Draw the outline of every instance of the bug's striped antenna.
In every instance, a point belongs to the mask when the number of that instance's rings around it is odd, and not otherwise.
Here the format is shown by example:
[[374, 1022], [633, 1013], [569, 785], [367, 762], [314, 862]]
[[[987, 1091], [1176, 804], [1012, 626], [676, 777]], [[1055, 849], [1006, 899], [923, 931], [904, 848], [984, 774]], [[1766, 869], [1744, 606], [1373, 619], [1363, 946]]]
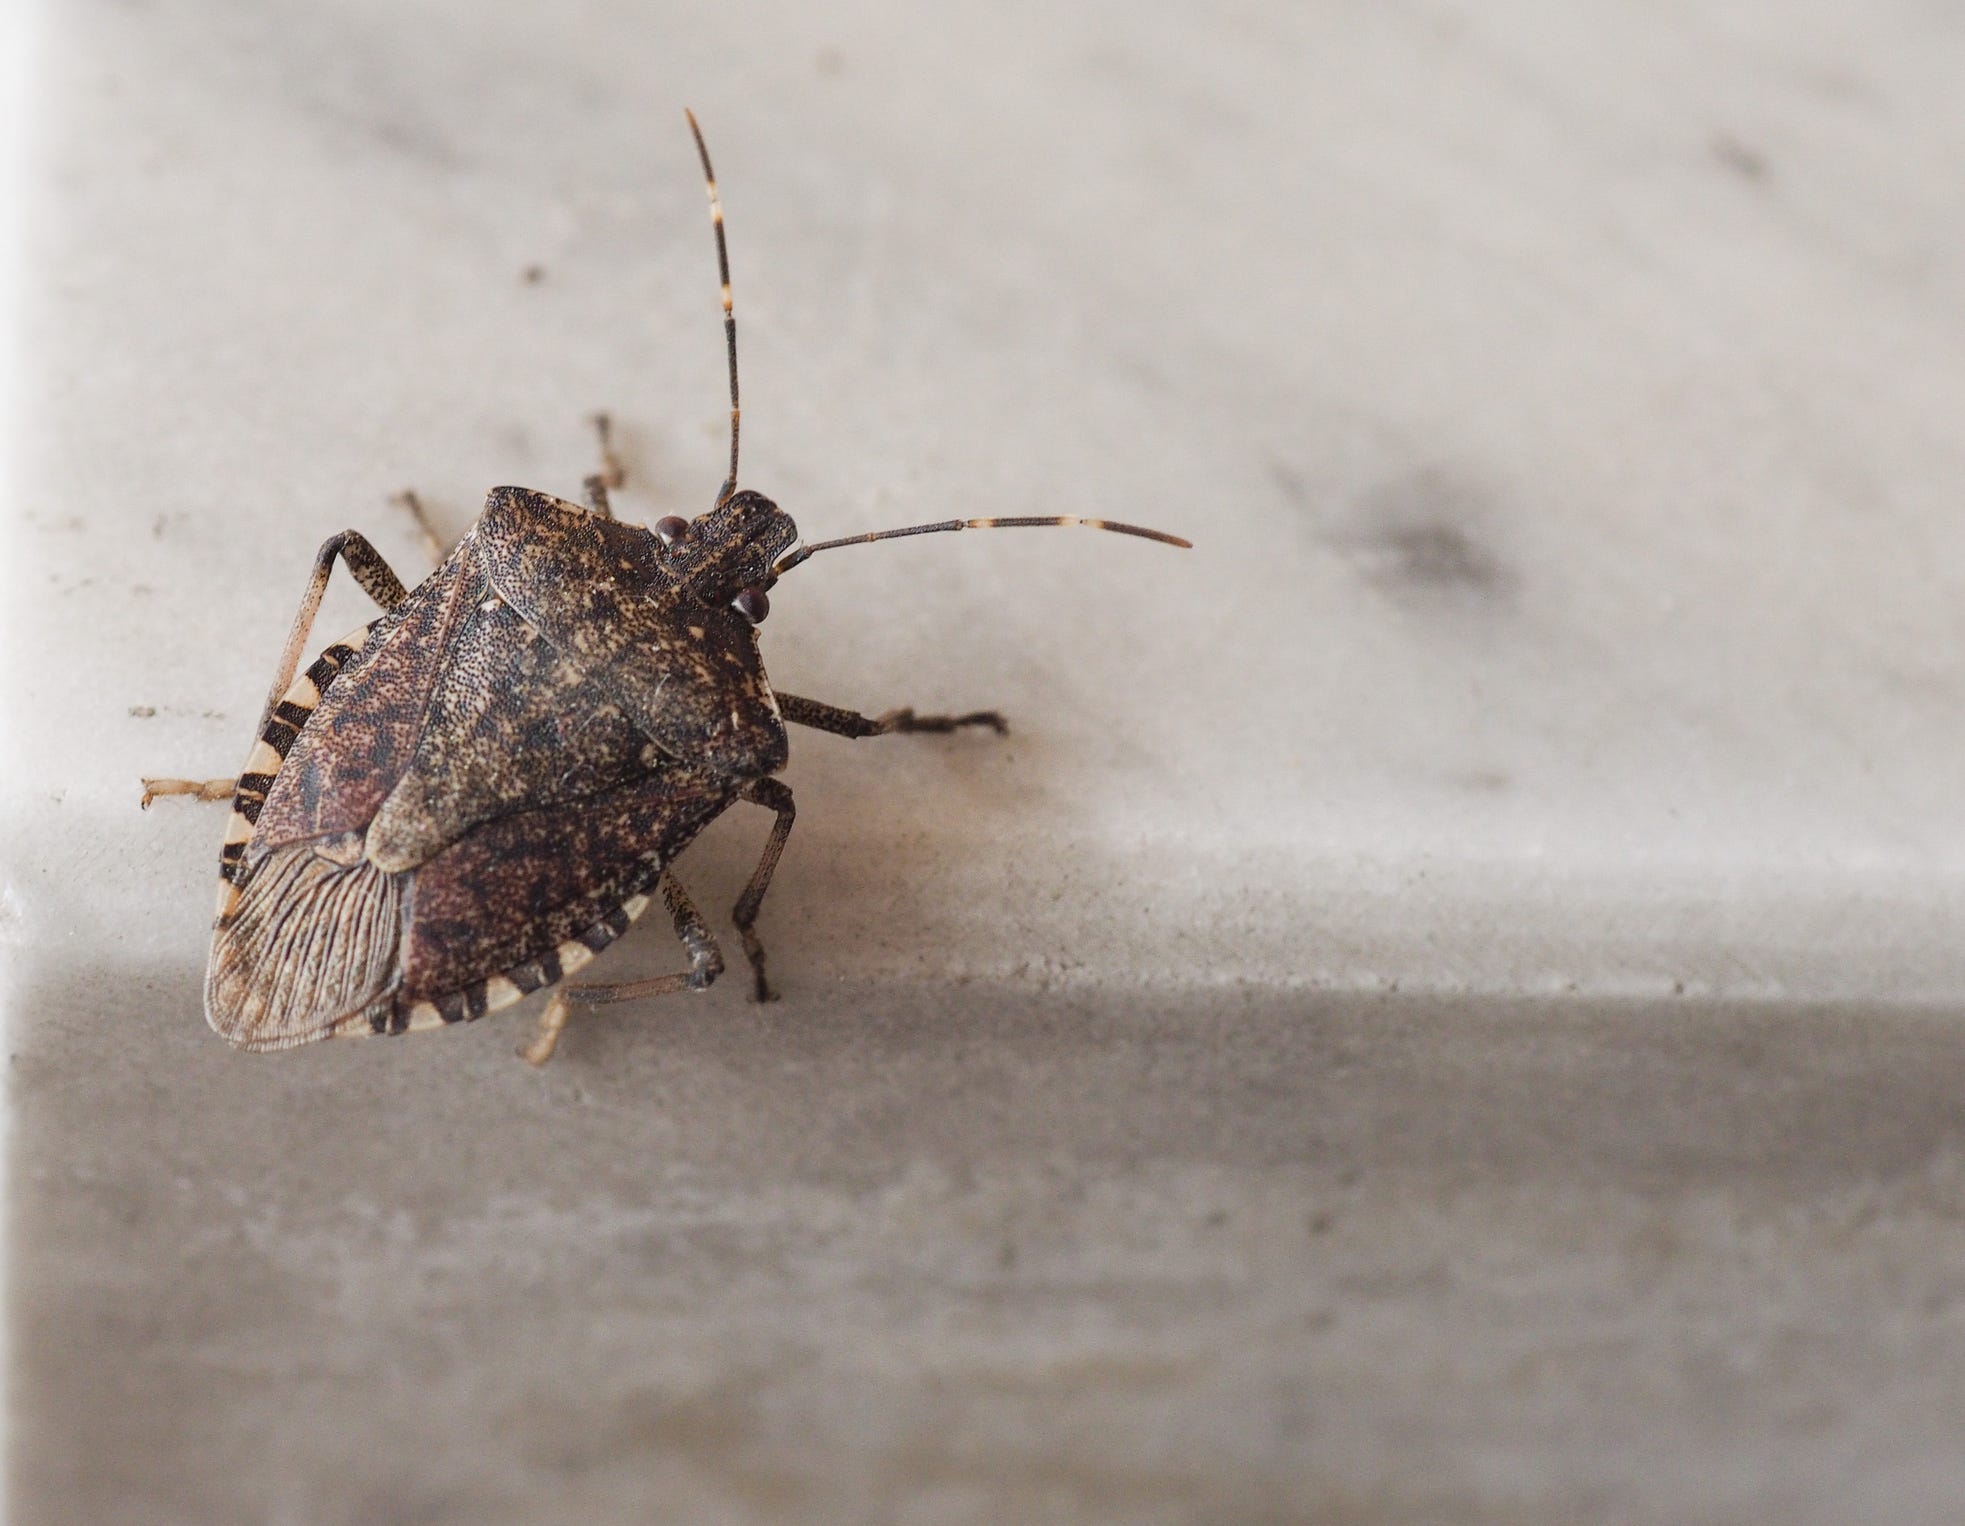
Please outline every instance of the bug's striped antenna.
[[1064, 515], [955, 519], [857, 535], [801, 546], [775, 564], [771, 573], [773, 579], [792, 569], [817, 552], [846, 546], [917, 535], [975, 529], [1078, 526], [1139, 537], [1190, 550], [1192, 542], [1166, 532], [1106, 519]]
[[728, 360], [730, 399], [730, 459], [728, 476], [716, 502], [720, 505], [734, 493], [737, 486], [740, 419], [736, 327], [723, 215], [711, 162], [701, 130], [692, 110], [684, 109], [704, 173], [716, 243]]

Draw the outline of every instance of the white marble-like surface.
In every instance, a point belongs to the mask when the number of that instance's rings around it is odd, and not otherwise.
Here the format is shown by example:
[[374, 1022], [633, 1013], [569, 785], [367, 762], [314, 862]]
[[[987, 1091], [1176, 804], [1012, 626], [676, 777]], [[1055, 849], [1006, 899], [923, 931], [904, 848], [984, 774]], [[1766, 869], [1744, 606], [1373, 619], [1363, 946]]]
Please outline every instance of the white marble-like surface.
[[840, 12], [756, 24], [622, 8], [68, 8], [48, 18], [28, 328], [32, 372], [12, 574], [21, 653], [11, 691], [36, 842], [114, 818], [117, 883], [38, 885], [21, 898], [34, 937], [99, 907], [133, 937], [177, 949], [191, 923], [156, 926], [157, 895], [182, 880], [203, 825], [122, 822], [132, 768], [232, 768], [314, 544], [350, 524], [417, 561], [384, 495], [415, 482], [457, 529], [495, 481], [573, 491], [588, 462], [581, 413], [604, 403], [624, 422], [639, 514], [703, 504], [718, 478], [721, 381], [707, 236], [678, 105], [695, 104], [724, 163], [743, 327], [748, 481], [776, 495], [814, 536], [954, 513], [1084, 506], [1190, 532], [1191, 557], [1085, 536], [927, 542], [817, 561], [783, 590], [767, 633], [776, 680], [850, 704], [1001, 704], [1020, 725], [1010, 751], [800, 747], [792, 778], [807, 803], [784, 902], [824, 906], [823, 944], [862, 969], [913, 968], [925, 945], [880, 936], [892, 902], [943, 905], [930, 963], [988, 977], [1048, 964], [1186, 980], [1949, 996], [1964, 826], [1948, 763], [1965, 739], [1958, 658], [1961, 475], [1956, 38], [1914, 7], [1785, 19], [1779, 37], [1718, 13], [1524, 4], [1503, 8]]
[[[461, 1065], [517, 1110], [522, 1079], [495, 1070], [524, 1020], [442, 1037], [445, 1059], [291, 1056], [277, 1083], [203, 1034], [197, 998], [220, 809], [134, 810], [136, 775], [236, 769], [314, 547], [356, 526], [408, 572], [420, 553], [387, 495], [413, 483], [455, 532], [494, 483], [577, 492], [595, 406], [621, 422], [629, 517], [705, 508], [722, 474], [724, 388], [709, 228], [680, 109], [692, 104], [710, 134], [729, 218], [743, 357], [746, 483], [778, 498], [812, 539], [939, 516], [1078, 510], [1158, 524], [1197, 541], [1191, 554], [1073, 532], [943, 538], [818, 558], [775, 593], [765, 655], [784, 689], [863, 708], [1003, 706], [1012, 739], [793, 740], [800, 822], [762, 923], [791, 1012], [838, 1034], [870, 992], [919, 990], [937, 1013], [1066, 999], [1179, 1012], [1290, 1061], [1205, 1185], [1154, 1176], [1148, 1216], [1245, 1194], [1263, 1223], [1317, 1194], [1276, 1162], [1312, 1155], [1341, 1184], [1344, 1149], [1305, 1137], [1290, 1024], [1233, 1005], [1323, 992], [1713, 999], [1685, 1013], [1723, 1026], [1748, 1001], [1953, 1004], [1965, 989], [1961, 558], [1965, 396], [1965, 28], [1941, 6], [1582, 4], [685, 7], [88, 0], [39, 12], [5, 581], [9, 865], [1, 892], [24, 1125], [17, 1235], [44, 1230], [17, 1311], [173, 1328], [162, 1292], [96, 1277], [128, 1223], [174, 1225], [161, 1265], [209, 1273], [198, 1226], [228, 1223], [251, 1244], [266, 1330], [232, 1346], [214, 1309], [186, 1370], [292, 1374], [273, 1330], [307, 1299], [294, 1245], [373, 1231], [381, 1260], [321, 1285], [329, 1300], [371, 1296], [376, 1264], [426, 1279], [471, 1236], [422, 1235], [470, 1185], [442, 1166], [390, 1181], [385, 1160], [441, 1161], [453, 1131], [351, 1150], [370, 1175], [336, 1185], [330, 1082], [368, 1128]], [[1253, 1341], [1249, 1382], [1289, 1383], [1292, 1259], [1229, 1257], [1262, 1313], [1202, 1341]], [[595, 1064], [663, 1075], [654, 1012], [571, 1037], [556, 1087], [636, 1106]], [[1249, 1464], [1274, 1492], [1224, 1496], [1228, 1452], [1145, 1504], [1303, 1502], [1286, 1415], [1256, 1403], [1278, 1450]], [[1510, 1494], [1499, 1451], [1413, 1498], [1550, 1508], [1632, 1496], [1617, 1475]], [[1117, 1209], [1088, 1265], [1205, 1295], [1216, 1263], [1178, 1237], [1130, 1247]], [[728, 906], [764, 833], [756, 813], [718, 823], [687, 869], [705, 907]], [[206, 1158], [238, 1127], [279, 1129], [266, 1086], [295, 1089], [310, 1155], [254, 1135], [267, 1176]], [[1008, 1222], [1083, 1139], [1061, 1124], [980, 1199]], [[1103, 1478], [1126, 1479], [1160, 1437], [1149, 1383], [1119, 1407]], [[1862, 1170], [1920, 1170], [1949, 1127], [1934, 1101], [1914, 1148], [1830, 1155]], [[95, 1391], [40, 1345], [22, 1381], [79, 1416]], [[854, 1207], [797, 1200], [753, 1207], [765, 1243]], [[960, 1240], [973, 1205], [938, 1175], [917, 1223]], [[1595, 1295], [1568, 1220], [1533, 1227], [1577, 1256], [1555, 1292], [1573, 1314]], [[898, 1498], [961, 1518], [980, 1464]], [[1640, 1239], [1650, 1163], [1584, 1191], [1636, 1194], [1608, 1216]], [[1450, 1260], [1482, 1208], [1461, 1198], [1417, 1238]], [[883, 1170], [966, 1170], [901, 1128]], [[1069, 1111], [1038, 1040], [1004, 1071]], [[524, 1125], [527, 1150], [576, 1149], [578, 1109]], [[897, 1230], [854, 1219], [840, 1263], [862, 1271]], [[132, 1462], [131, 1482], [43, 1498], [152, 1501], [163, 1485]], [[892, 1427], [916, 1396], [895, 1360], [870, 1425]], [[771, 1042], [727, 986], [696, 1013]], [[658, 1122], [608, 1132], [622, 1149], [688, 1153]], [[875, 1498], [837, 1474], [784, 1509]], [[752, 1167], [739, 1139], [702, 1168], [723, 1191]], [[1214, 1134], [1185, 1135], [1116, 1132], [1152, 1160]], [[641, 933], [618, 967], [667, 969], [672, 951]], [[1191, 1095], [1213, 1096], [1205, 1047], [1180, 1050]], [[1746, 1127], [1702, 1092], [1681, 1125]], [[345, 589], [322, 618], [324, 640], [363, 616]], [[538, 1176], [580, 1199], [578, 1163], [556, 1158]], [[1468, 1392], [1512, 1360], [1505, 1321]], [[707, 1508], [776, 1508], [695, 1480]], [[1809, 1069], [1805, 1090], [1863, 1070], [1854, 1057]], [[846, 1327], [908, 1318], [875, 1298]], [[119, 1410], [132, 1458], [158, 1438]], [[710, 1076], [766, 1057], [697, 1055]], [[513, 1271], [526, 1288], [581, 1266]]]

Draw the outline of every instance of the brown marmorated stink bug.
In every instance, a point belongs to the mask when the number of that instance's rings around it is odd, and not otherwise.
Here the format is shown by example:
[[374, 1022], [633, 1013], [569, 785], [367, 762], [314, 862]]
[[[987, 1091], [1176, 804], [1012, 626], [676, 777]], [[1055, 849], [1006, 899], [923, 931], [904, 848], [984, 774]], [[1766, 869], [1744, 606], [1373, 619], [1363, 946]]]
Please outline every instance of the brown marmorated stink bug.
[[[587, 479], [585, 509], [533, 490], [497, 487], [468, 533], [426, 579], [409, 591], [364, 537], [348, 530], [322, 545], [280, 661], [253, 750], [236, 780], [145, 779], [143, 803], [171, 793], [232, 801], [204, 1002], [210, 1025], [236, 1047], [271, 1051], [334, 1035], [393, 1034], [476, 1019], [544, 987], [558, 987], [523, 1058], [547, 1061], [573, 1008], [709, 986], [724, 967], [715, 939], [669, 866], [707, 824], [739, 800], [767, 807], [777, 819], [733, 914], [760, 1001], [772, 998], [755, 920], [795, 818], [792, 791], [775, 776], [788, 762], [787, 721], [849, 738], [1005, 724], [995, 711], [935, 717], [899, 708], [876, 718], [771, 690], [756, 635], [776, 580], [821, 549], [966, 528], [1081, 525], [1187, 546], [1175, 536], [1103, 520], [1056, 515], [952, 520], [801, 545], [793, 519], [764, 496], [737, 487], [739, 420], [736, 335], [722, 213], [703, 136], [690, 115], [715, 229], [730, 380], [730, 471], [710, 511], [691, 522], [667, 515], [650, 531], [614, 520], [607, 491], [623, 480], [600, 415], [601, 473]], [[690, 958], [688, 971], [619, 984], [561, 985], [624, 931], [659, 895]], [[337, 556], [384, 612], [294, 675]]]

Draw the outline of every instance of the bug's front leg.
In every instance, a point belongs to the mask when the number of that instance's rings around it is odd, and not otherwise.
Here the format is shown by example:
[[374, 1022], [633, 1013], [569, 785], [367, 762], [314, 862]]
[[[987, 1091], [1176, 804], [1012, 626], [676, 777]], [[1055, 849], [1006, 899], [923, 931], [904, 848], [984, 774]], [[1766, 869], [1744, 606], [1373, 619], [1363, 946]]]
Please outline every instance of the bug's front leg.
[[[876, 717], [781, 692], [776, 697], [783, 720], [846, 737], [857, 738], [897, 733], [946, 733], [972, 726], [987, 726], [1001, 736], [1008, 733], [1007, 721], [995, 710], [954, 715], [918, 715], [910, 708], [895, 709]], [[741, 936], [754, 976], [754, 999], [763, 1003], [776, 999], [767, 981], [765, 952], [754, 926], [765, 894], [796, 817], [792, 791], [778, 779], [768, 777], [754, 781], [738, 797], [773, 809], [778, 816], [758, 866], [733, 911], [733, 921]]]
[[604, 411], [595, 413], [590, 420], [597, 434], [602, 467], [600, 472], [586, 476], [583, 486], [589, 505], [597, 516], [604, 519], [613, 519], [608, 490], [621, 488], [625, 482], [625, 469], [612, 447], [611, 416]]
[[776, 697], [784, 720], [852, 739], [898, 733], [947, 733], [971, 726], [987, 726], [1001, 736], [1008, 733], [1007, 721], [998, 711], [980, 711], [957, 715], [918, 715], [910, 706], [892, 710], [875, 717], [780, 692]]
[[550, 1060], [575, 1005], [592, 1007], [691, 989], [702, 990], [711, 985], [724, 968], [721, 953], [705, 922], [674, 875], [665, 872], [657, 884], [673, 919], [677, 935], [689, 952], [692, 967], [687, 971], [634, 982], [559, 987], [541, 1016], [534, 1040], [516, 1050], [519, 1057], [538, 1067]]
[[420, 497], [413, 489], [405, 489], [391, 496], [391, 501], [402, 507], [410, 516], [415, 524], [426, 553], [433, 564], [441, 564], [447, 555], [443, 540], [439, 537]]

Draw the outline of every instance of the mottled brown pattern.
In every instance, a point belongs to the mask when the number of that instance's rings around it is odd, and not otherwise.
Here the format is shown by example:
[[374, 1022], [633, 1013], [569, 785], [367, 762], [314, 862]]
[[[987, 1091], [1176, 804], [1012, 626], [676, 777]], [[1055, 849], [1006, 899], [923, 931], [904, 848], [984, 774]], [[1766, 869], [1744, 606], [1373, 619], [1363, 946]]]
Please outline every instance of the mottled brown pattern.
[[[743, 494], [702, 518], [689, 541], [670, 553], [641, 528], [599, 519], [574, 505], [528, 490], [501, 487], [490, 494], [476, 533], [492, 586], [559, 650], [605, 686], [628, 719], [671, 757], [741, 779], [776, 772], [789, 757], [785, 733], [762, 668], [755, 629], [728, 605], [746, 582], [768, 578], [770, 558], [797, 536], [790, 518], [754, 494]], [[758, 536], [734, 548], [724, 543], [724, 519], [732, 532]]]
[[561, 977], [555, 949], [569, 939], [597, 949], [628, 925], [621, 904], [653, 886], [662, 868], [757, 775], [783, 765], [786, 740], [749, 623], [729, 608], [728, 584], [760, 576], [796, 532], [789, 518], [752, 493], [717, 506], [678, 547], [539, 493], [498, 489], [477, 526], [434, 574], [375, 623], [366, 645], [342, 662], [314, 665], [325, 691], [311, 708], [280, 699], [268, 724], [283, 764], [249, 780], [251, 840], [230, 850], [223, 868], [242, 896], [215, 937], [209, 1000], [213, 1027], [247, 1047], [274, 1047], [340, 1031], [402, 1032], [413, 1004], [427, 1000], [447, 1022], [484, 1011], [494, 976], [527, 990]]
[[367, 852], [378, 867], [395, 872], [415, 868], [480, 824], [517, 811], [573, 801], [603, 791], [661, 761], [649, 741], [630, 724], [599, 681], [588, 678], [505, 603], [487, 599], [464, 615], [451, 634], [445, 662], [426, 708], [414, 757], [367, 829]]
[[726, 783], [680, 769], [636, 780], [583, 803], [578, 809], [550, 808], [513, 815], [479, 828], [429, 861], [416, 873], [411, 919], [402, 953], [403, 982], [398, 1003], [444, 998], [491, 974], [539, 959], [563, 940], [580, 935], [629, 897], [652, 886], [665, 865], [729, 804], [736, 791]]

